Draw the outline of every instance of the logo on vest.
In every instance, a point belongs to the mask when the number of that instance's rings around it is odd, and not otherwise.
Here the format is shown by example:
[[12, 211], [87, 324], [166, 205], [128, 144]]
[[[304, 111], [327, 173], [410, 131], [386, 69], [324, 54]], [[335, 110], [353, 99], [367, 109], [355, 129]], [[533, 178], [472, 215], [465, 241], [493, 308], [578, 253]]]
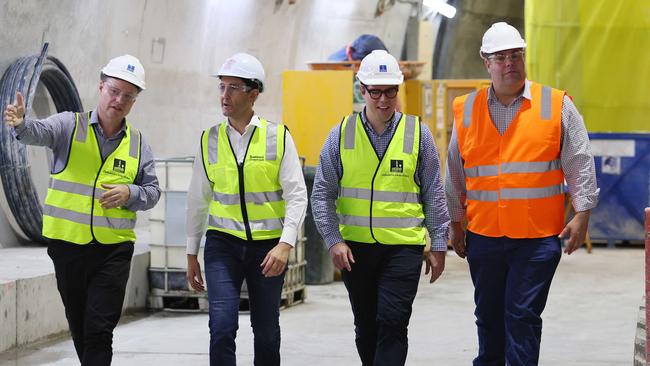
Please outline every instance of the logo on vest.
[[124, 173], [126, 168], [126, 161], [119, 159], [114, 159], [113, 170], [113, 171], [121, 173]]
[[265, 156], [253, 155], [252, 154], [247, 158], [251, 161], [263, 161], [265, 160]]
[[391, 160], [390, 165], [390, 172], [393, 173], [403, 173], [403, 160]]

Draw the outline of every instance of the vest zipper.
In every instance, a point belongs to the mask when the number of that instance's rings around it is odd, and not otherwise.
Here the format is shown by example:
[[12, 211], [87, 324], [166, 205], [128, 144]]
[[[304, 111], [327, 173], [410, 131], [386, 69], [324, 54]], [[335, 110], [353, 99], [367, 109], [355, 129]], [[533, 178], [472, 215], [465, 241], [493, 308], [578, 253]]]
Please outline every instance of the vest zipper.
[[[371, 235], [375, 242], [381, 244], [377, 239], [374, 234], [372, 222], [373, 218], [374, 192], [374, 182], [378, 171], [382, 163], [383, 159], [391, 146], [394, 137], [397, 132], [400, 123], [403, 118], [406, 119], [404, 114], [396, 123], [391, 137], [389, 142], [386, 147], [382, 156], [380, 157], [375, 146], [374, 145], [368, 131], [365, 127], [362, 121], [362, 128], [365, 133], [369, 143], [375, 152], [378, 159], [378, 163], [372, 178], [370, 188], [371, 192], [369, 212], [369, 227]], [[394, 118], [394, 114], [393, 116], [390, 118]]]
[[373, 226], [372, 224], [373, 220], [373, 216], [374, 194], [374, 182], [378, 171], [383, 159], [383, 155], [381, 159], [380, 159], [372, 178], [371, 183], [371, 191], [370, 204], [369, 223], [369, 227], [371, 235], [375, 242], [381, 244], [377, 239], [374, 234]]
[[252, 241], [252, 235], [248, 216], [246, 203], [245, 199], [244, 180], [244, 163], [237, 163], [238, 170], [239, 184], [240, 204], [242, 212], [242, 216], [244, 223], [247, 240]]
[[[101, 173], [106, 160], [102, 155], [101, 147], [99, 144], [99, 140], [95, 133], [95, 139], [97, 143], [99, 154], [101, 161], [101, 163], [93, 184], [93, 190], [91, 202], [90, 221], [90, 229], [93, 240], [92, 242], [99, 243], [99, 242], [95, 236], [94, 231], [94, 217], [95, 195], [96, 191], [95, 189], [98, 180]], [[94, 128], [90, 125], [89, 123], [89, 128]]]
[[251, 241], [253, 240], [247, 210], [245, 198], [244, 173], [244, 163], [246, 159], [250, 145], [257, 128], [258, 127], [254, 126], [249, 140], [246, 149], [243, 159], [241, 163], [238, 162], [237, 155], [228, 136], [227, 140], [229, 145], [237, 166], [238, 170], [239, 193], [240, 197], [240, 206], [244, 223], [247, 240]]

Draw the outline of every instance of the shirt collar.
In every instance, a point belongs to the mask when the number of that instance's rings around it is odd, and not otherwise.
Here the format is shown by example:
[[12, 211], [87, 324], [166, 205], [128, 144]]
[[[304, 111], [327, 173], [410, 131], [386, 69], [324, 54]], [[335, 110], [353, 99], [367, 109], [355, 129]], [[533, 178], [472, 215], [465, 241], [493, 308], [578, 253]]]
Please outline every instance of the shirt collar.
[[[262, 124], [259, 117], [258, 116], [254, 114], [245, 129], [245, 132], [249, 130], [252, 126], [260, 128], [262, 127]], [[226, 129], [229, 133], [233, 128], [227, 118], [224, 123], [226, 124]]]
[[[90, 125], [97, 124], [103, 136], [104, 132], [99, 123], [98, 114], [96, 109], [91, 112], [91, 114], [89, 122]], [[123, 119], [122, 122], [120, 129], [116, 135], [114, 136], [118, 136], [122, 133], [126, 133], [126, 126], [125, 119]]]
[[[531, 91], [531, 83], [527, 78], [525, 81], [524, 88], [522, 94], [518, 97], [522, 97], [529, 100], [529, 101], [532, 100]], [[488, 88], [488, 101], [491, 103], [497, 101], [496, 98], [495, 93], [494, 95], [493, 85], [490, 85], [490, 88]]]
[[[393, 117], [391, 121], [387, 124], [385, 131], [386, 131], [392, 128], [392, 126], [396, 124], [397, 123], [395, 122], [400, 120], [402, 116], [401, 112], [396, 111], [393, 115]], [[361, 114], [361, 119], [364, 126], [372, 131], [372, 127], [369, 123], [367, 119], [366, 113], [366, 109], [365, 106]]]
[[531, 90], [531, 82], [527, 79], [526, 78], [525, 83], [524, 89], [522, 95], [522, 96], [530, 101], [531, 99], [532, 101]]

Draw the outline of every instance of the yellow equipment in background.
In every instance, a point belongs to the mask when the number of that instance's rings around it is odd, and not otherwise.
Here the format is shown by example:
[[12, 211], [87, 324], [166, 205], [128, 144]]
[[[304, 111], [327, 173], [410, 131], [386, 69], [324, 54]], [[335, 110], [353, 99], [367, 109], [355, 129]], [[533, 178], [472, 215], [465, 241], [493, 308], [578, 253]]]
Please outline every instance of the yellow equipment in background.
[[344, 116], [350, 114], [353, 109], [353, 71], [285, 71], [283, 74], [282, 119], [289, 129], [295, 142], [299, 155], [305, 157], [305, 166], [317, 166], [320, 152], [326, 138], [332, 128], [339, 123]]
[[453, 121], [453, 112], [452, 107], [453, 99], [460, 96], [490, 85], [490, 79], [449, 79], [447, 80], [409, 80], [405, 82], [406, 103], [402, 105], [402, 111], [406, 113], [420, 116], [423, 122], [429, 127], [436, 143], [440, 156], [442, 176], [445, 172], [448, 142], [451, 136]]
[[591, 132], [650, 132], [648, 93], [650, 82], [650, 0], [627, 0], [623, 1], [601, 0], [527, 0], [525, 4], [526, 54], [528, 76], [532, 80], [565, 90], [573, 97], [573, 101], [584, 118], [587, 129]]
[[[321, 149], [327, 136], [333, 127], [340, 123], [342, 118], [354, 110], [353, 99], [354, 78], [353, 69], [341, 70], [284, 71], [283, 76], [283, 112], [282, 119], [289, 128], [300, 155], [306, 157], [306, 166], [316, 166]], [[426, 80], [408, 79], [401, 85], [398, 95], [399, 100], [398, 109], [405, 113], [420, 116], [422, 120], [429, 128], [435, 140], [441, 159], [441, 168], [444, 175], [448, 142], [450, 137], [453, 120], [452, 101], [456, 97], [490, 85], [490, 80], [480, 79], [456, 80]]]

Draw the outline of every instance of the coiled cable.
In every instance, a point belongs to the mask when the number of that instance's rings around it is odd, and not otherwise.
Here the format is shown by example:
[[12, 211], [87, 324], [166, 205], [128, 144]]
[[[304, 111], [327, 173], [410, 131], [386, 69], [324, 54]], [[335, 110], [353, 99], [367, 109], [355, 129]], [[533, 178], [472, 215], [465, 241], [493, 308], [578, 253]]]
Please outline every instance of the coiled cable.
[[[51, 97], [57, 112], [69, 111], [80, 112], [83, 108], [76, 86], [65, 66], [57, 59], [51, 56], [47, 56], [48, 43], [44, 43], [41, 54], [20, 58], [10, 65], [0, 80], [0, 107], [3, 112], [7, 105], [13, 103], [16, 91], [20, 91], [25, 97], [25, 104], [26, 116], [31, 116], [33, 99], [38, 83], [42, 82]], [[10, 128], [1, 122], [0, 133], [0, 174], [3, 188], [9, 208], [18, 227], [13, 227], [16, 231], [21, 230], [23, 235], [33, 242], [40, 243], [46, 243], [46, 239], [41, 235], [42, 225], [42, 207], [30, 173], [30, 166], [26, 152], [26, 146], [15, 139]]]

